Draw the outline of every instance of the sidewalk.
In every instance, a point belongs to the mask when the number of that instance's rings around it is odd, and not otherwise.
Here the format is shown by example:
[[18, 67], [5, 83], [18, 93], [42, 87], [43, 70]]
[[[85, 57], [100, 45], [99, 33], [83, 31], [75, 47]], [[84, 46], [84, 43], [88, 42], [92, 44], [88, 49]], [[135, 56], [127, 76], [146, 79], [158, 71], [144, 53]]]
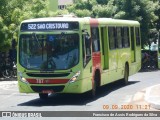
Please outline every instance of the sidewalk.
[[0, 77], [0, 81], [16, 81], [18, 79], [16, 78], [12, 78], [14, 77], [10, 78], [4, 78]]
[[147, 89], [145, 95], [145, 99], [151, 106], [152, 107], [156, 109], [159, 109], [160, 111], [160, 84], [152, 86], [148, 88]]
[[[136, 93], [132, 98], [130, 103], [128, 104], [135, 105], [140, 105], [138, 106], [143, 107], [143, 110], [156, 110], [160, 110], [160, 84], [156, 85], [155, 85], [148, 88], [144, 89], [143, 90]], [[142, 110], [142, 109], [140, 109], [138, 110]]]

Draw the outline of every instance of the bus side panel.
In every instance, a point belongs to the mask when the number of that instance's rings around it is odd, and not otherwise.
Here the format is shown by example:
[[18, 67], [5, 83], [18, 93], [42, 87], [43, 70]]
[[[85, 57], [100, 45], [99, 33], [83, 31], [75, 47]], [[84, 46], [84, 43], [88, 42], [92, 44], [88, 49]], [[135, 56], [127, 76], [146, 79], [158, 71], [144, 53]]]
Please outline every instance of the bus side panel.
[[[66, 93], [83, 93], [88, 91], [92, 89], [92, 64], [93, 64], [92, 61], [92, 56], [91, 58], [85, 66], [84, 65], [84, 59], [83, 52], [87, 49], [83, 47], [85, 46], [84, 43], [82, 36], [80, 36], [81, 46], [82, 46], [80, 52], [81, 50], [81, 62], [83, 67], [81, 71], [81, 76], [80, 80], [79, 80], [76, 82], [72, 84], [72, 83], [67, 86], [69, 87], [65, 88], [67, 89], [62, 92]], [[90, 21], [85, 21], [84, 23], [80, 23], [81, 29], [79, 30], [84, 30], [82, 29], [86, 30], [86, 32], [90, 33], [90, 26], [88, 22]]]
[[101, 86], [111, 82], [110, 80], [109, 82], [109, 69], [108, 71], [109, 67], [109, 52], [108, 37], [108, 33], [107, 26], [105, 25], [101, 25], [100, 28], [100, 37], [101, 41], [100, 39], [101, 52], [102, 50], [101, 55], [101, 66], [102, 70], [101, 77]]
[[118, 55], [117, 53], [118, 51], [116, 49], [114, 50], [110, 50], [109, 55], [109, 81], [112, 82], [116, 80], [117, 80], [118, 76], [117, 69], [118, 71], [118, 61], [117, 63], [118, 57], [117, 59]]
[[92, 89], [92, 58], [86, 67], [85, 67], [82, 74], [83, 74], [83, 79], [82, 77], [83, 84], [82, 88], [83, 87], [82, 89], [84, 89], [83, 92], [84, 92], [88, 91]]
[[121, 49], [118, 49], [118, 58], [117, 56], [118, 61], [118, 65], [117, 74], [118, 78], [116, 79], [120, 79], [124, 78], [125, 64], [130, 62], [131, 55], [130, 50], [130, 48], [125, 48]]
[[137, 47], [136, 48], [136, 62], [132, 63], [131, 62], [130, 68], [129, 75], [132, 75], [138, 72], [141, 68], [141, 47], [139, 46]]
[[141, 57], [142, 59], [141, 54], [141, 46], [137, 46], [136, 48], [137, 52], [136, 50], [136, 55], [137, 65], [138, 65], [136, 69], [136, 73], [135, 71], [136, 74], [141, 68]]
[[[135, 32], [130, 34], [134, 34], [133, 38], [131, 38], [132, 41], [132, 39], [135, 41], [133, 42], [134, 41], [130, 42], [133, 44], [134, 42], [134, 52], [132, 49], [133, 49], [131, 45], [131, 47], [132, 55], [133, 55], [131, 61], [131, 64], [130, 67], [131, 65], [129, 75], [132, 75], [138, 72], [141, 68], [141, 47], [140, 43], [138, 43], [137, 42], [137, 36], [139, 38], [139, 42], [140, 42], [141, 38], [140, 40], [141, 37], [140, 32], [140, 30], [138, 35], [136, 31], [136, 30], [133, 31]], [[141, 29], [138, 27], [134, 27], [134, 29], [139, 28], [137, 29]], [[133, 59], [134, 56], [135, 58], [134, 57], [135, 61], [135, 62], [132, 61]]]

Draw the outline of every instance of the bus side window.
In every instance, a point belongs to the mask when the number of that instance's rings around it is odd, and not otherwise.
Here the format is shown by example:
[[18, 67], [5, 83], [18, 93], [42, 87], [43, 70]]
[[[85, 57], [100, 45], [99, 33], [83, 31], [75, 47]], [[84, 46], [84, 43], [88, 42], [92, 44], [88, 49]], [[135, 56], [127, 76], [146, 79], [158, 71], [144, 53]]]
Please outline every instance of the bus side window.
[[134, 28], [135, 27], [131, 27], [130, 29], [131, 31], [130, 35], [131, 33], [131, 50], [135, 51], [133, 50], [135, 50], [134, 40], [135, 42], [134, 37], [134, 33], [135, 35]]
[[126, 48], [130, 46], [129, 39], [129, 28], [128, 27], [124, 27], [123, 30], [123, 47]]
[[99, 35], [99, 31], [98, 27], [92, 27], [91, 29], [91, 33], [92, 43], [93, 49], [92, 47], [93, 52], [97, 52], [100, 51], [100, 42]]
[[117, 30], [117, 46], [118, 48], [122, 48], [122, 37], [121, 30], [122, 32], [121, 28], [122, 29], [121, 27], [117, 27], [116, 32]]
[[139, 46], [140, 44], [140, 32], [139, 27], [137, 27], [135, 28], [136, 38], [136, 45]]
[[83, 63], [84, 67], [87, 65], [91, 58], [91, 41], [88, 35], [84, 34], [83, 36], [82, 34], [82, 40], [83, 46], [82, 44], [83, 48]]
[[115, 27], [109, 27], [108, 30], [109, 43], [110, 49], [115, 49], [116, 47], [116, 41], [115, 36], [116, 38], [115, 33]]

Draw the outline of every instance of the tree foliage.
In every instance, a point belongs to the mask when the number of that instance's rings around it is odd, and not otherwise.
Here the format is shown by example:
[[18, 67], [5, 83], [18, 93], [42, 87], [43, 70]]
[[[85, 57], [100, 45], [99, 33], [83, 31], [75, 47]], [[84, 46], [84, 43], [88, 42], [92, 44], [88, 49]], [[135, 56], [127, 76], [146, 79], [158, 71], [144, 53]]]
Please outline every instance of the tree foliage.
[[149, 42], [149, 38], [150, 30], [151, 29], [155, 27], [153, 24], [157, 19], [158, 21], [158, 17], [155, 13], [156, 10], [159, 9], [159, 6], [157, 1], [147, 0], [123, 0], [118, 3], [117, 3], [119, 10], [117, 11], [122, 11], [126, 13], [122, 16], [121, 15], [121, 19], [136, 20], [140, 22], [141, 24], [142, 41], [142, 48], [143, 46], [143, 45]]
[[93, 13], [95, 16], [96, 17], [108, 17], [112, 18], [116, 12], [117, 10], [117, 6], [114, 5], [114, 0], [110, 0], [107, 4], [103, 4], [103, 5], [98, 4], [91, 9], [93, 9]]
[[22, 21], [26, 19], [42, 17], [46, 17], [49, 16], [49, 12], [47, 4], [49, 4], [44, 0], [5, 0], [1, 0], [0, 3], [0, 44], [0, 51], [7, 51], [11, 46], [11, 41], [14, 37], [17, 40], [18, 29], [21, 22]]
[[9, 49], [11, 45], [10, 45], [12, 38], [16, 38], [17, 41], [18, 31], [18, 29], [21, 21], [27, 19], [43, 17], [53, 16], [72, 13], [78, 16], [79, 17], [106, 17], [118, 19], [138, 20], [141, 24], [142, 38], [142, 44], [145, 44], [149, 38], [149, 33], [151, 29], [160, 30], [160, 0], [73, 0], [74, 4], [70, 6], [67, 6], [67, 9], [63, 10], [58, 10], [57, 12], [53, 12], [49, 10], [48, 5], [49, 7], [49, 2], [45, 0], [1, 0], [0, 3], [0, 51], [4, 51]]
[[78, 16], [79, 17], [85, 16], [98, 17], [106, 17], [118, 19], [136, 20], [139, 21], [141, 24], [142, 42], [142, 48], [144, 44], [146, 44], [149, 40], [149, 38], [150, 30], [155, 28], [158, 30], [160, 30], [160, 0], [76, 0], [75, 4], [69, 7], [68, 8], [69, 12], [71, 12]]

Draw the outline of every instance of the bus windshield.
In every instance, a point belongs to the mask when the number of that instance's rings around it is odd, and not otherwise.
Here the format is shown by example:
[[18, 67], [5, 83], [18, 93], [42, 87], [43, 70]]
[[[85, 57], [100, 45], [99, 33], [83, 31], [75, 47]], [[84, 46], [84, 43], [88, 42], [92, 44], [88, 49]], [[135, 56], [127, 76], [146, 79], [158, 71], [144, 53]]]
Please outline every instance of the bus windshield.
[[75, 66], [79, 61], [79, 36], [77, 33], [69, 34], [47, 34], [49, 35], [43, 34], [37, 34], [33, 33], [35, 34], [24, 34], [20, 36], [20, 42], [19, 46], [20, 50], [19, 56], [20, 54], [19, 60], [20, 64], [27, 69], [37, 70], [44, 71], [60, 70], [64, 70], [69, 69]]

